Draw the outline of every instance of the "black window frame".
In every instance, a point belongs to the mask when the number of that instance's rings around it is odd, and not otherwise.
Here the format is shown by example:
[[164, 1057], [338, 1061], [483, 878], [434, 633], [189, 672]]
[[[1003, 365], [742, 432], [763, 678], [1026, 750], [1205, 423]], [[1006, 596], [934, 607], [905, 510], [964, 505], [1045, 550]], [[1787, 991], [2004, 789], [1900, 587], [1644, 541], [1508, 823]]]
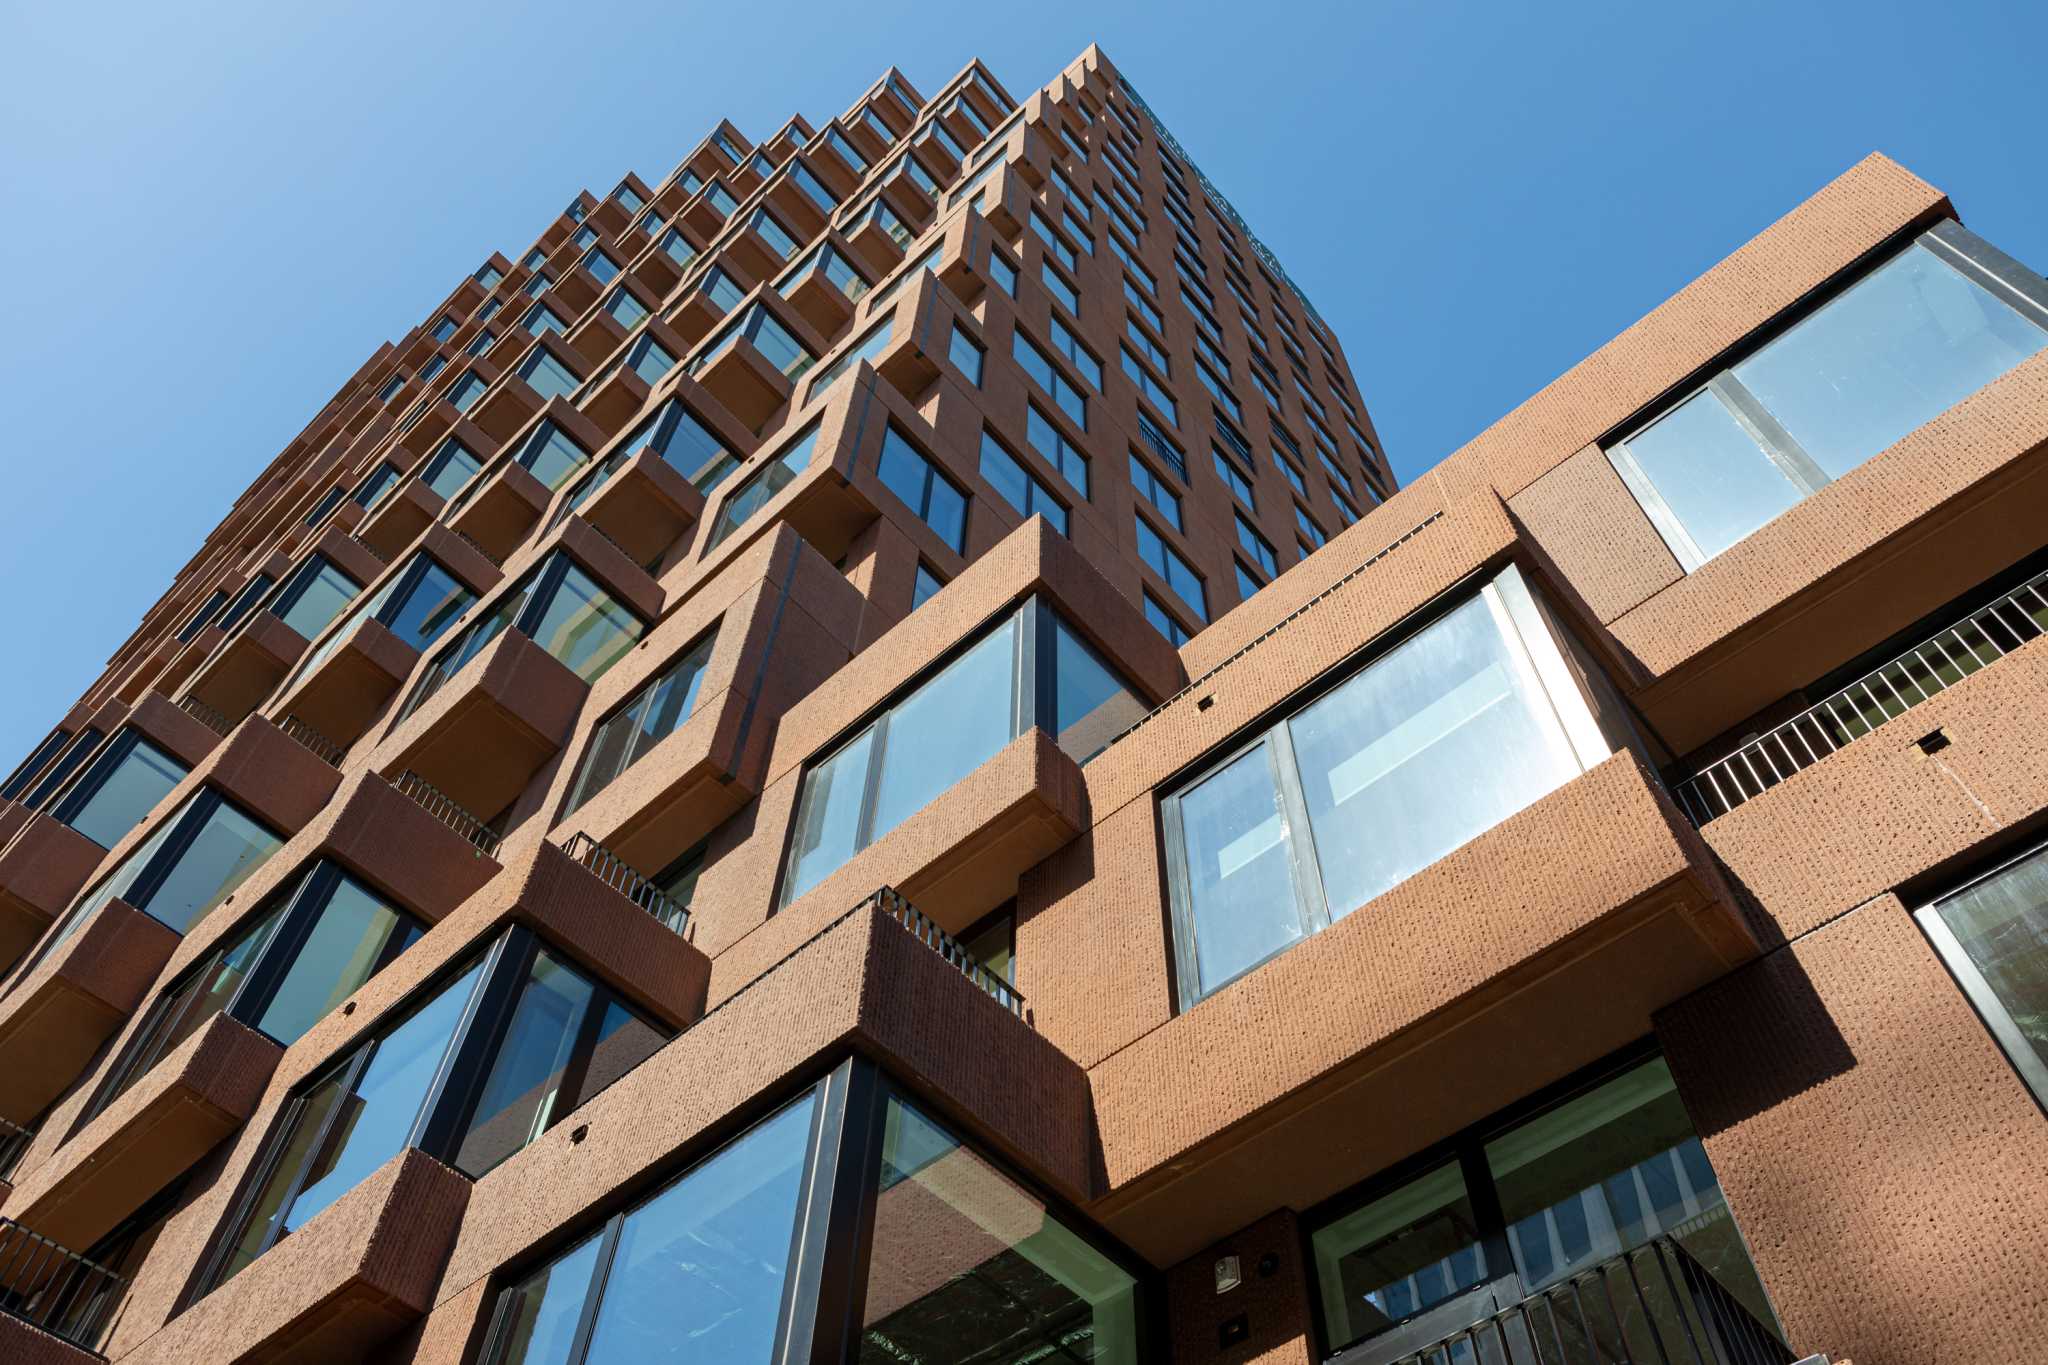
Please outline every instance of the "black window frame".
[[20, 803], [30, 811], [42, 809], [66, 784], [108, 737], [94, 725], [88, 724], [71, 736], [52, 763], [46, 763], [39, 780], [33, 783]]
[[124, 725], [77, 771], [70, 781], [53, 795], [48, 811], [51, 818], [75, 830], [71, 822], [101, 789], [126, 758], [140, 745], [146, 745], [159, 756], [183, 769], [179, 782], [191, 772], [191, 766], [147, 738], [133, 725]]
[[0, 786], [0, 801], [11, 801], [29, 787], [33, 780], [71, 740], [73, 733], [58, 726], [39, 742]]
[[[692, 686], [701, 692], [704, 676], [708, 673], [717, 645], [721, 621], [710, 624], [592, 726], [560, 816], [566, 819], [632, 768], [644, 754], [627, 758], [599, 780], [596, 766], [608, 727], [623, 722], [637, 730], [644, 725], [644, 711], [661, 689], [685, 665], [696, 659], [697, 682]], [[688, 724], [694, 712], [694, 697], [691, 709], [678, 716], [674, 724], [655, 741], [656, 745]]]

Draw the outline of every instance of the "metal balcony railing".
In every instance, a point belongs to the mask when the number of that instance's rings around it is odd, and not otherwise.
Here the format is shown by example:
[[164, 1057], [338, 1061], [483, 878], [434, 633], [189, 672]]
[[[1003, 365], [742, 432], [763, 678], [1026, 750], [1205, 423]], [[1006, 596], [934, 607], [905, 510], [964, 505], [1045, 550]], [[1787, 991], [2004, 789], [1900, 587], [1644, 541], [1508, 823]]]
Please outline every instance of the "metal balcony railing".
[[[1403, 1356], [1371, 1353], [1372, 1359], [1391, 1365], [1789, 1365], [1797, 1359], [1790, 1348], [1672, 1237], [1665, 1235], [1544, 1288], [1508, 1308]], [[1332, 1357], [1332, 1365], [1363, 1357], [1356, 1347]]]
[[0, 1117], [0, 1181], [10, 1181], [21, 1159], [33, 1140], [36, 1132]]
[[455, 528], [449, 528], [455, 536], [466, 544], [494, 567], [503, 569], [503, 561], [489, 552], [472, 536], [467, 533]]
[[126, 1279], [5, 1218], [0, 1218], [0, 1311], [91, 1352], [96, 1349], [105, 1326], [126, 1292]]
[[295, 715], [288, 715], [276, 726], [281, 732], [299, 743], [331, 766], [339, 768], [345, 755], [343, 748], [326, 737]]
[[645, 910], [680, 936], [685, 934], [689, 918], [688, 908], [676, 901], [586, 833], [579, 831], [562, 844], [564, 852], [608, 885]]
[[474, 845], [483, 855], [496, 859], [502, 847], [501, 839], [486, 823], [408, 769], [391, 782], [395, 788]]
[[1673, 789], [1694, 824], [1703, 826], [1946, 689], [2048, 631], [2048, 572], [2043, 572], [1892, 659], [1756, 739], [1675, 784]]
[[1025, 998], [1007, 980], [992, 971], [949, 934], [917, 909], [892, 887], [882, 887], [864, 901], [898, 922], [915, 937], [938, 954], [1017, 1017], [1025, 1017]]
[[187, 695], [178, 699], [176, 706], [224, 737], [231, 734], [233, 725], [222, 712], [191, 696]]

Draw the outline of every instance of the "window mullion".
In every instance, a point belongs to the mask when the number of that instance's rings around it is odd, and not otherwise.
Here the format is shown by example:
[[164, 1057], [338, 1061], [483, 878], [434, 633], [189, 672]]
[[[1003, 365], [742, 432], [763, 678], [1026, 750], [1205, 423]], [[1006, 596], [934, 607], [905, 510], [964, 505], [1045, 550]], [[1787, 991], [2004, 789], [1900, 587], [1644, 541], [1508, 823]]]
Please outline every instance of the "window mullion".
[[1640, 466], [1624, 440], [1615, 444], [1606, 450], [1610, 464], [1678, 561], [1683, 572], [1690, 573], [1705, 563], [1707, 558], [1661, 493]]
[[1707, 388], [1757, 443], [1771, 462], [1807, 496], [1817, 492], [1832, 480], [1779, 421], [1730, 370], [1717, 374]]
[[880, 781], [887, 746], [890, 714], [885, 712], [873, 722], [866, 769], [863, 778], [861, 803], [853, 852], [857, 853], [869, 846], [873, 838], [873, 822], [878, 801]]
[[[363, 1046], [345, 1067], [339, 1081], [342, 1096], [322, 1121], [314, 1141], [307, 1145], [300, 1163], [278, 1204], [253, 1260], [268, 1251], [279, 1240], [279, 1231], [304, 1187], [309, 1173], [325, 1148], [342, 1116], [349, 1108], [348, 1102], [379, 1045], [379, 1039]], [[274, 1139], [277, 1144], [276, 1156], [283, 1157], [298, 1119], [303, 1118], [307, 1102], [317, 1084], [296, 1100], [295, 1122], [280, 1127]], [[271, 1173], [267, 1164], [262, 1175], [250, 1189], [251, 1213]], [[232, 1254], [232, 1242], [224, 1246], [223, 1257]]]
[[2043, 328], [2048, 328], [2048, 281], [1953, 220], [1943, 220], [1916, 242]]
[[[574, 1333], [565, 1358], [572, 1365], [579, 1365], [587, 1356], [598, 1313], [614, 1262], [626, 1215], [623, 1211], [606, 1222]], [[511, 1294], [501, 1293], [501, 1301], [505, 1305], [501, 1322], [509, 1330], [513, 1301]]]
[[1297, 761], [1288, 724], [1283, 720], [1268, 733], [1267, 746], [1277, 794], [1280, 798], [1282, 817], [1286, 824], [1288, 856], [1294, 872], [1297, 905], [1305, 935], [1312, 935], [1328, 927], [1331, 921]]
[[324, 861], [303, 877], [265, 943], [255, 953], [254, 964], [222, 1011], [254, 1029], [257, 1017], [268, 1007], [292, 961], [308, 939], [341, 876], [338, 866]]
[[517, 995], [539, 943], [530, 930], [517, 926], [503, 933], [488, 952], [485, 964], [447, 1043], [405, 1144], [452, 1165], [457, 1135], [504, 1029], [509, 1025]]

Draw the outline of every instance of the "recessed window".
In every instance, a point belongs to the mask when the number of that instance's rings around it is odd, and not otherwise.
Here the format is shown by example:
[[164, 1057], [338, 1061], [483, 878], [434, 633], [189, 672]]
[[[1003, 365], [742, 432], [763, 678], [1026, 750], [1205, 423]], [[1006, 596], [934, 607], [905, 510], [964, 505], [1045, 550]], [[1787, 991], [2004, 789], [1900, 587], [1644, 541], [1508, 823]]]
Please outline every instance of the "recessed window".
[[1042, 515], [1052, 527], [1063, 535], [1067, 533], [1067, 509], [1018, 459], [1006, 450], [985, 430], [981, 441], [980, 474], [1003, 499], [1024, 516]]
[[421, 483], [445, 501], [471, 479], [481, 467], [480, 460], [456, 438], [450, 437], [445, 440], [422, 471], [420, 477]]
[[1207, 620], [1206, 595], [1202, 579], [1180, 554], [1167, 544], [1163, 538], [1141, 515], [1136, 520], [1136, 538], [1140, 559], [1157, 573], [1183, 602], [1202, 620]]
[[[207, 627], [229, 598], [225, 590], [217, 589], [205, 600], [180, 629], [175, 637], [178, 643], [187, 643]], [[0, 799], [8, 799], [8, 795], [0, 795]]]
[[1078, 271], [1078, 252], [1064, 240], [1055, 229], [1034, 210], [1029, 216], [1032, 229], [1052, 256], [1069, 271]]
[[871, 363], [885, 350], [893, 338], [893, 315], [886, 315], [862, 338], [843, 352], [838, 359], [813, 378], [808, 391], [808, 398], [813, 402], [842, 377], [853, 370], [864, 361]]
[[1240, 514], [1234, 514], [1236, 535], [1240, 546], [1268, 579], [1278, 572], [1277, 558], [1272, 545]]
[[2048, 1108], [2048, 849], [2039, 849], [1916, 912], [1915, 916], [2037, 1102]]
[[544, 346], [532, 347], [517, 368], [517, 374], [543, 399], [568, 396], [579, 386], [580, 380], [563, 362]]
[[595, 727], [564, 814], [573, 812], [689, 719], [715, 644], [715, 635], [708, 635], [692, 645]]
[[835, 211], [839, 201], [808, 166], [800, 160], [791, 165], [790, 177], [798, 186], [823, 213], [829, 216]]
[[589, 453], [551, 419], [544, 419], [526, 436], [514, 458], [514, 463], [528, 471], [551, 491], [558, 489], [590, 459]]
[[425, 926], [335, 865], [322, 860], [275, 895], [159, 997], [129, 1039], [87, 1113], [98, 1113], [217, 1015], [223, 1013], [288, 1047], [421, 936]]
[[963, 326], [956, 321], [951, 330], [948, 355], [953, 365], [972, 385], [980, 386], [982, 378], [984, 349]]
[[2048, 291], [1975, 236], [1951, 221], [1935, 228], [1692, 394], [1607, 448], [1610, 460], [1685, 570], [1696, 568], [2048, 345]]
[[487, 264], [478, 269], [472, 277], [487, 289], [492, 288], [503, 279], [503, 272], [493, 265]]
[[1073, 315], [1078, 317], [1080, 306], [1078, 291], [1052, 265], [1049, 259], [1041, 260], [1041, 279], [1048, 292]]
[[648, 448], [691, 479], [701, 492], [707, 492], [738, 466], [723, 443], [697, 415], [678, 398], [669, 397], [618, 447], [628, 453]]
[[715, 549], [751, 519], [791, 482], [812, 461], [819, 432], [818, 424], [814, 424], [732, 491], [721, 506], [718, 520], [707, 542], [706, 553]]
[[459, 411], [467, 412], [482, 395], [488, 386], [483, 378], [471, 370], [463, 373], [446, 391], [446, 400]]
[[318, 524], [339, 506], [346, 496], [346, 488], [338, 485], [327, 490], [309, 512], [304, 520], [304, 525], [310, 527]]
[[1136, 494], [1150, 504], [1173, 529], [1182, 530], [1180, 497], [1167, 481], [1135, 454], [1131, 453], [1129, 457], [1131, 477]]
[[1146, 619], [1176, 648], [1186, 644], [1192, 637], [1191, 632], [1148, 590], [1143, 593], [1143, 608]]
[[414, 651], [422, 651], [435, 640], [475, 601], [475, 594], [425, 551], [417, 552], [402, 569], [352, 612], [339, 626], [327, 632], [325, 639], [298, 665], [283, 691], [289, 691], [299, 680], [311, 674], [347, 640], [362, 621], [374, 620]]
[[651, 386], [661, 380], [679, 361], [650, 333], [643, 332], [630, 343], [623, 358], [623, 365]]
[[687, 267], [696, 257], [697, 251], [679, 227], [672, 226], [659, 238], [658, 249], [680, 267]]
[[[1776, 1320], [1665, 1061], [1655, 1057], [1519, 1119], [1487, 1124], [1452, 1141], [1439, 1164], [1395, 1184], [1381, 1183], [1343, 1212], [1311, 1230], [1310, 1244], [1326, 1341], [1333, 1350], [1372, 1337], [1434, 1310], [1433, 1323], [1414, 1345], [1487, 1320], [1498, 1307], [1555, 1288], [1554, 1326], [1575, 1334], [1592, 1310], [1565, 1282], [1584, 1274], [1588, 1295], [1599, 1295], [1602, 1319], [1616, 1298], [1624, 1315], [1652, 1312], [1674, 1333], [1688, 1309], [1712, 1315], [1714, 1336], [1755, 1339], [1730, 1326], [1772, 1327]], [[1693, 1264], [1672, 1267], [1669, 1250], [1631, 1258], [1627, 1272], [1595, 1268], [1657, 1239], [1670, 1239]], [[1710, 1309], [1670, 1297], [1695, 1274], [1711, 1279], [1718, 1292]], [[1378, 1358], [1392, 1359], [1413, 1347], [1403, 1343]], [[1578, 1301], [1586, 1313], [1558, 1308]]]
[[401, 715], [412, 715], [451, 677], [510, 628], [523, 634], [586, 682], [593, 682], [629, 650], [645, 630], [645, 623], [615, 599], [565, 553], [557, 550], [498, 599], [490, 611], [462, 632], [426, 669]]
[[[1073, 756], [1084, 762], [1146, 712], [1146, 703], [1043, 599], [1032, 599], [890, 703], [881, 714], [805, 770], [780, 901], [790, 903], [957, 783], [1030, 727], [1045, 729]], [[1041, 697], [1051, 698], [1052, 714], [1038, 714]]]
[[756, 302], [737, 318], [727, 324], [691, 364], [691, 373], [701, 373], [742, 338], [750, 341], [768, 363], [794, 382], [815, 362], [816, 358], [762, 302]]
[[636, 212], [646, 204], [644, 198], [627, 183], [622, 182], [615, 189], [612, 196], [621, 203], [629, 214]]
[[1061, 431], [1054, 421], [1040, 410], [1035, 403], [1027, 403], [1027, 439], [1030, 447], [1055, 468], [1084, 499], [1090, 495], [1089, 461], [1085, 453]]
[[1609, 750], [1585, 699], [1564, 680], [1571, 676], [1542, 613], [1512, 568], [1277, 725], [1255, 736], [1164, 801], [1181, 999], [1185, 1008], [1293, 944], [1341, 918], [1597, 763]]
[[[161, 821], [151, 836], [74, 903], [58, 928], [38, 951], [43, 959], [85, 926], [102, 907], [117, 898], [182, 935], [219, 906], [282, 845], [281, 837], [210, 788], [201, 788]], [[160, 787], [165, 793], [183, 773], [173, 761], [139, 741], [140, 757], [131, 752], [121, 769], [111, 774], [94, 808], [81, 813], [105, 833], [126, 820], [116, 839], [149, 811], [147, 805], [129, 819], [141, 798]], [[96, 823], [102, 815], [112, 817], [103, 826]]]
[[1177, 425], [1178, 421], [1177, 405], [1172, 394], [1135, 356], [1128, 345], [1118, 347], [1123, 371], [1142, 394], [1162, 411], [1169, 421]]
[[12, 801], [24, 791], [39, 772], [61, 751], [72, 737], [70, 733], [58, 728], [50, 733], [0, 786], [0, 801]]
[[622, 287], [612, 291], [605, 299], [603, 310], [626, 330], [630, 331], [649, 315], [649, 309], [629, 290]]
[[967, 495], [891, 425], [886, 428], [877, 472], [881, 482], [932, 529], [946, 545], [964, 554]]
[[751, 221], [751, 226], [754, 231], [781, 260], [788, 261], [801, 249], [801, 242], [764, 206], [756, 211]]
[[[667, 1032], [643, 1018], [524, 928], [515, 926], [451, 981], [431, 991], [402, 1018], [385, 1025], [288, 1099], [258, 1169], [264, 1172], [212, 1260], [203, 1281], [209, 1291], [227, 1281], [410, 1144], [474, 1178], [511, 1156], [666, 1040]], [[457, 1068], [476, 1079], [467, 1085], [436, 1084], [441, 1073]], [[503, 1002], [495, 1009], [477, 1009], [475, 1001]]]
[[738, 207], [738, 201], [720, 180], [713, 180], [708, 185], [704, 193], [704, 200], [712, 206], [722, 218], [730, 216]]
[[916, 565], [911, 606], [913, 612], [936, 594], [943, 585], [943, 580], [920, 559]]
[[1013, 357], [1040, 389], [1053, 399], [1056, 405], [1083, 429], [1087, 428], [1086, 395], [1054, 367], [1048, 356], [1019, 329], [1013, 333]]

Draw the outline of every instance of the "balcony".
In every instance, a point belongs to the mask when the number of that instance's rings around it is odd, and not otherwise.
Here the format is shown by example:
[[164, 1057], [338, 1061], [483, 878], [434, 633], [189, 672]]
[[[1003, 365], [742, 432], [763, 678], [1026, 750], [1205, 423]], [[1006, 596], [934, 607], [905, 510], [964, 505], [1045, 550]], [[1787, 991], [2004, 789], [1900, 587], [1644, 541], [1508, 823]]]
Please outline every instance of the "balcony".
[[650, 449], [642, 448], [620, 463], [575, 513], [620, 549], [636, 565], [649, 565], [701, 520], [705, 497], [676, 468]]
[[257, 610], [248, 618], [193, 675], [186, 694], [233, 723], [250, 714], [284, 679], [308, 646], [305, 638], [269, 610]]
[[444, 504], [441, 497], [414, 477], [407, 476], [368, 515], [357, 533], [363, 544], [388, 561], [413, 542], [438, 516]]
[[97, 1362], [103, 1358], [95, 1353], [128, 1288], [125, 1278], [5, 1218], [0, 1218], [0, 1357], [30, 1365], [59, 1365], [63, 1362]]
[[10, 1206], [18, 1223], [65, 1245], [93, 1245], [242, 1126], [254, 1112], [283, 1050], [277, 1043], [226, 1015], [216, 1015], [42, 1162], [18, 1188]]
[[116, 1033], [137, 1008], [179, 944], [179, 933], [117, 898], [107, 902], [79, 930], [37, 964], [0, 1002], [0, 1118], [25, 1126], [79, 1077], [105, 1041]]
[[[1489, 1291], [1463, 1296], [1330, 1359], [1330, 1365], [1444, 1365], [1448, 1362], [1537, 1362], [1541, 1365], [1601, 1365], [1624, 1361], [1637, 1365], [1793, 1365], [1795, 1355], [1770, 1324], [1761, 1320], [1671, 1236], [1662, 1236], [1504, 1306]], [[1461, 1319], [1458, 1325], [1445, 1332], [1446, 1319]]]
[[471, 1182], [413, 1148], [389, 1160], [263, 1256], [161, 1328], [134, 1357], [152, 1360], [219, 1359], [229, 1350], [242, 1359], [362, 1360], [429, 1310], [469, 1200]]
[[518, 549], [542, 517], [554, 493], [532, 473], [507, 458], [494, 469], [486, 471], [454, 500], [460, 505], [445, 522], [457, 535], [475, 544], [488, 558], [501, 563]]
[[31, 814], [0, 852], [0, 963], [12, 964], [45, 933], [54, 919], [64, 911], [106, 855], [106, 849], [44, 813]]
[[459, 807], [488, 816], [509, 806], [535, 774], [562, 749], [571, 734], [589, 685], [524, 634], [509, 628], [445, 682], [379, 745], [370, 764], [392, 779], [410, 771]]

